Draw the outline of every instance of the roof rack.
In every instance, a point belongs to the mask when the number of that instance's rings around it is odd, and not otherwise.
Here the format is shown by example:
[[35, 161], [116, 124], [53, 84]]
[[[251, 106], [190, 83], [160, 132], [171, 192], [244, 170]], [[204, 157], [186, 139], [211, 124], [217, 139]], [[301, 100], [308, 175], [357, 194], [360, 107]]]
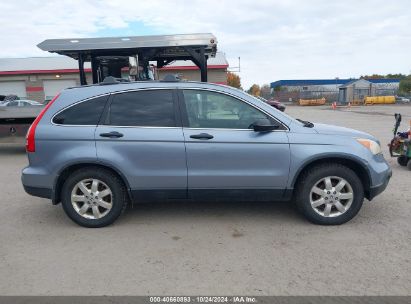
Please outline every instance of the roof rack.
[[103, 82], [99, 83], [101, 85], [108, 85], [122, 83], [129, 82], [131, 81], [123, 78], [116, 78], [112, 76], [108, 76], [104, 78]]
[[165, 75], [163, 79], [160, 81], [165, 82], [177, 82], [181, 81], [180, 77], [176, 74], [168, 74], [166, 75]]

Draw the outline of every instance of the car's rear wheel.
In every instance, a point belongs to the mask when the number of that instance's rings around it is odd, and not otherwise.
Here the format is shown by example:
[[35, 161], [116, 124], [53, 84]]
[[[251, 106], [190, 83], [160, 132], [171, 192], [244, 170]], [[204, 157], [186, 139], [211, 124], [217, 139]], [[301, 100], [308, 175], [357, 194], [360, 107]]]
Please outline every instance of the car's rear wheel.
[[85, 169], [75, 171], [68, 177], [63, 186], [62, 191], [62, 202], [63, 208], [67, 215], [75, 222], [80, 225], [87, 227], [103, 227], [112, 224], [120, 215], [127, 205], [127, 194], [123, 183], [116, 175], [109, 171], [102, 168], [94, 167], [90, 167]]
[[296, 202], [299, 209], [305, 217], [313, 223], [325, 225], [335, 225], [342, 224], [352, 219], [359, 211], [362, 205], [364, 197], [364, 193], [363, 184], [354, 171], [347, 167], [339, 164], [324, 164], [312, 168], [304, 173], [299, 180], [296, 191]]

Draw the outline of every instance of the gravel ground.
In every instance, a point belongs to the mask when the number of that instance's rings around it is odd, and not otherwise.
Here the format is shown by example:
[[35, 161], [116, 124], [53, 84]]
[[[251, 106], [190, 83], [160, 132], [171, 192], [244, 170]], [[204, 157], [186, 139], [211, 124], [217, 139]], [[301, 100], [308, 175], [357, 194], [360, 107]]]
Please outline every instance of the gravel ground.
[[[0, 187], [2, 194], [0, 216], [0, 295], [230, 295], [411, 295], [411, 171], [398, 166], [395, 160], [388, 158], [388, 148], [384, 146], [384, 152], [393, 169], [393, 177], [386, 191], [371, 202], [366, 201], [358, 216], [343, 226], [325, 227], [312, 225], [299, 216], [289, 203], [237, 203], [166, 202], [148, 205], [139, 205], [129, 210], [112, 226], [100, 229], [85, 229], [74, 224], [64, 214], [61, 206], [52, 206], [48, 200], [27, 196], [20, 183], [20, 170], [28, 163], [22, 146], [3, 144], [0, 148]], [[373, 106], [358, 108], [331, 110], [327, 107], [288, 107], [287, 112], [293, 116], [312, 121], [328, 123], [359, 129], [376, 135], [384, 144], [389, 142], [394, 121], [392, 113], [403, 112], [403, 129], [411, 118], [411, 106]]]

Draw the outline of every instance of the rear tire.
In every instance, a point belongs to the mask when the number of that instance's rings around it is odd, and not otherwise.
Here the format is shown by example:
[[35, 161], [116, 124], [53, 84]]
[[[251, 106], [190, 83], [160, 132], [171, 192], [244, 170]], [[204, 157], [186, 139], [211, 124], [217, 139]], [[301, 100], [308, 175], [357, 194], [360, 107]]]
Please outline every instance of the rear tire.
[[298, 181], [295, 196], [297, 206], [299, 210], [307, 219], [313, 223], [323, 225], [339, 225], [347, 222], [353, 218], [360, 210], [364, 199], [364, 192], [363, 185], [361, 181], [354, 171], [347, 167], [339, 164], [328, 163], [316, 166], [304, 172]]
[[407, 166], [408, 162], [408, 157], [403, 155], [401, 157], [400, 155], [397, 159], [397, 163], [401, 166]]
[[119, 217], [126, 207], [128, 202], [126, 189], [123, 182], [119, 177], [108, 170], [97, 167], [88, 167], [88, 168], [76, 170], [66, 180], [63, 186], [61, 195], [62, 199], [62, 205], [65, 212], [74, 222], [82, 226], [93, 228], [103, 227], [111, 224]]

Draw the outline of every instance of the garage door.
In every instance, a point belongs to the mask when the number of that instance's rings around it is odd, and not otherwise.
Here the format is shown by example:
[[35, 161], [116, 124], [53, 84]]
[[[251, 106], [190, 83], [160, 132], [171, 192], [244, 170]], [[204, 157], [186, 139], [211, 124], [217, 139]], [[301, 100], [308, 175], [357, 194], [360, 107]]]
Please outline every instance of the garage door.
[[16, 95], [21, 98], [25, 98], [26, 96], [26, 90], [25, 81], [7, 81], [5, 82], [1, 81], [0, 84], [0, 95], [8, 95], [13, 94], [11, 95]]
[[76, 86], [76, 82], [73, 78], [73, 80], [44, 80], [43, 83], [45, 96], [45, 100], [50, 100], [61, 91], [66, 88]]

